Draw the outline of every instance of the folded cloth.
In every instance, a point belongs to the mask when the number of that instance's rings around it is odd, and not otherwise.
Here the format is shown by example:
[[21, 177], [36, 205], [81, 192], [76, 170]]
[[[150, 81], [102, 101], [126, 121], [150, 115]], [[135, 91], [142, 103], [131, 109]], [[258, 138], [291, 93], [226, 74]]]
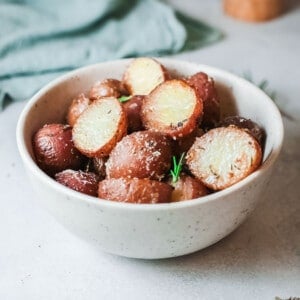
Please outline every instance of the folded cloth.
[[7, 100], [19, 101], [29, 97], [48, 81], [69, 70], [85, 65], [107, 60], [125, 57], [146, 56], [157, 56], [176, 53], [182, 50], [187, 50], [206, 45], [221, 38], [221, 33], [216, 29], [177, 13], [166, 4], [156, 0], [91, 0], [87, 1], [83, 0], [64, 1], [58, 0], [0, 0], [0, 110]]

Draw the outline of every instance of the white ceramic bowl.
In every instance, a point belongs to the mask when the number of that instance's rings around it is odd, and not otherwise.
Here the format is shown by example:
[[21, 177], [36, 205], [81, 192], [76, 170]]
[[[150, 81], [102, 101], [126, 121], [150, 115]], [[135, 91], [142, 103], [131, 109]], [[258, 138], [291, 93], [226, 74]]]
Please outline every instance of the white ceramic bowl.
[[39, 91], [28, 103], [21, 114], [17, 128], [17, 140], [19, 151], [32, 184], [38, 195], [38, 200], [69, 230], [91, 243], [95, 244], [107, 252], [129, 257], [152, 259], [173, 257], [191, 253], [211, 245], [226, 236], [239, 226], [254, 209], [266, 187], [274, 164], [279, 154], [283, 138], [283, 128], [282, 121], [279, 111], [270, 98], [255, 86], [245, 80], [227, 72], [212, 67], [170, 59], [159, 59], [173, 74], [190, 75], [203, 70], [215, 79], [222, 103], [222, 111], [226, 116], [236, 112], [241, 116], [250, 118], [261, 125], [265, 130], [267, 135], [264, 154], [264, 162], [258, 170], [240, 182], [222, 191], [201, 198], [178, 203], [156, 204], [133, 204], [105, 201], [76, 192], [57, 183], [38, 168], [34, 160], [31, 142], [33, 135], [44, 123], [63, 122], [68, 107], [73, 97], [79, 93], [88, 91], [92, 84], [97, 80], [107, 78], [120, 78], [130, 59], [117, 61], [102, 63], [82, 68], [69, 73], [53, 81]]

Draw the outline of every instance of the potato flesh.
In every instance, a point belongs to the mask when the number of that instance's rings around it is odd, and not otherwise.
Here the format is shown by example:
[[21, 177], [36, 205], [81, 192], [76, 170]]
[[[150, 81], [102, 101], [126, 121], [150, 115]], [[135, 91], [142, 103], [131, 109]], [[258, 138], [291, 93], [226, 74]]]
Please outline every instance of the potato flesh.
[[164, 81], [164, 72], [161, 65], [153, 59], [147, 58], [139, 58], [132, 62], [127, 71], [127, 76], [126, 80], [127, 84], [130, 88], [132, 94], [137, 95], [147, 95], [158, 85]]
[[256, 169], [260, 163], [261, 159], [261, 150], [259, 145], [256, 140], [242, 129], [232, 128], [218, 128], [210, 131], [201, 137], [196, 139], [196, 141], [188, 153], [187, 160], [191, 172], [207, 186], [215, 190], [223, 189], [239, 181], [248, 175]]
[[163, 125], [170, 126], [170, 124], [176, 125], [180, 122], [184, 120], [189, 118], [192, 114], [194, 110], [196, 103], [195, 96], [193, 92], [189, 89], [183, 88], [179, 85], [175, 89], [173, 85], [166, 85], [164, 89], [154, 99], [151, 106], [148, 108], [154, 111], [153, 118], [155, 119], [159, 119], [159, 122]]
[[118, 129], [118, 126], [121, 114], [121, 108], [117, 99], [113, 98], [103, 98], [93, 103], [79, 118], [76, 123], [74, 127], [75, 136], [76, 140], [76, 145], [83, 148], [87, 151], [93, 151], [100, 148], [112, 139]]

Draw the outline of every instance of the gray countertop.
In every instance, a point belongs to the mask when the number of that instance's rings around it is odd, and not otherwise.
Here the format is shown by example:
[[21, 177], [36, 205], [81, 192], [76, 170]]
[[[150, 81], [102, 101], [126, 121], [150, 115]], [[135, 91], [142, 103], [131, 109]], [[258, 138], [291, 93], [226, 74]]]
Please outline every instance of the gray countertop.
[[55, 221], [53, 217], [39, 206], [37, 197], [32, 190], [18, 154], [15, 138], [15, 129], [18, 116], [26, 102], [9, 105], [0, 116], [0, 189], [0, 299], [90, 299], [273, 299], [277, 296], [283, 299], [300, 296], [300, 7], [295, 0], [290, 11], [281, 17], [271, 22], [259, 24], [242, 23], [223, 16], [219, 1], [173, 1], [168, 1], [180, 9], [223, 30], [225, 38], [218, 43], [195, 51], [182, 53], [174, 57], [219, 67], [240, 74], [250, 70], [254, 81], [268, 79], [270, 88], [276, 91], [278, 106], [293, 117], [293, 121], [284, 117], [285, 137], [283, 148], [269, 187], [253, 214], [232, 234], [211, 247], [188, 256], [172, 259], [151, 261], [128, 259], [100, 252], [71, 234]]

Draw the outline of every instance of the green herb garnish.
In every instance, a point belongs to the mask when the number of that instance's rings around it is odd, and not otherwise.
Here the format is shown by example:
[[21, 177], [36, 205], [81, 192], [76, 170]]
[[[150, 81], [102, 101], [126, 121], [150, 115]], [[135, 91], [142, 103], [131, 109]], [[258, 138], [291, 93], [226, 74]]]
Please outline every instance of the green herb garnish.
[[280, 108], [279, 104], [277, 102], [277, 96], [275, 91], [271, 91], [268, 87], [269, 83], [268, 80], [264, 79], [262, 80], [258, 83], [254, 82], [251, 72], [247, 71], [248, 72], [244, 72], [243, 77], [250, 82], [254, 84], [267, 94], [273, 101], [277, 106], [281, 114], [288, 119], [293, 121], [294, 119], [293, 117]]
[[122, 102], [126, 102], [131, 99], [132, 96], [131, 95], [129, 96], [122, 96], [118, 98], [119, 102], [124, 103]]
[[176, 156], [173, 156], [173, 167], [170, 172], [170, 173], [172, 176], [172, 182], [175, 183], [178, 181], [183, 165], [183, 161], [185, 156], [185, 153], [182, 153], [178, 162], [177, 164]]

